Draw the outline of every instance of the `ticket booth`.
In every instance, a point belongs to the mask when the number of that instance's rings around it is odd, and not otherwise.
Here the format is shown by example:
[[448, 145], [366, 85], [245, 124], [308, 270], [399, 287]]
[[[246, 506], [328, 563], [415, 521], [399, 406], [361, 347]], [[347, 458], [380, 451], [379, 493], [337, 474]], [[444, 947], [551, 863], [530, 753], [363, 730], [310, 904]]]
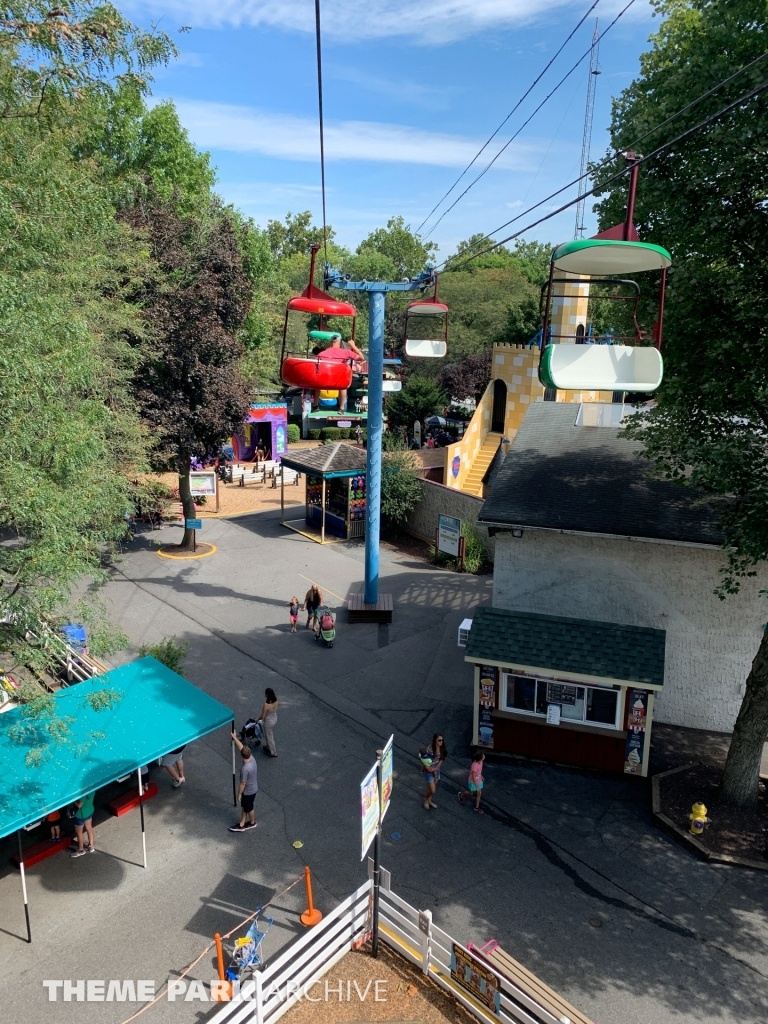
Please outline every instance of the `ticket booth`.
[[655, 695], [663, 690], [666, 634], [664, 630], [486, 607], [475, 609], [465, 651], [465, 660], [474, 664], [474, 743], [487, 750], [641, 777], [647, 776]]
[[284, 505], [281, 520], [282, 524], [319, 542], [360, 538], [364, 536], [367, 507], [366, 478], [366, 450], [341, 442], [312, 449], [293, 451], [282, 459], [283, 466], [306, 475], [306, 501], [303, 521], [286, 521]]

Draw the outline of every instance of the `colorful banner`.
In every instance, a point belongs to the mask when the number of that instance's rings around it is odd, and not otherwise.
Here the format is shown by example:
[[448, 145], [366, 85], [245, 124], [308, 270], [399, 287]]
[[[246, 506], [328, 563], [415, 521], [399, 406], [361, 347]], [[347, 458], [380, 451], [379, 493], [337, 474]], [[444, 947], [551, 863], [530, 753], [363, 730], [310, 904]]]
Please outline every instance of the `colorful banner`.
[[480, 746], [490, 749], [494, 746], [493, 734], [494, 730], [494, 721], [492, 713], [497, 705], [497, 696], [499, 671], [497, 667], [481, 665], [479, 670], [480, 674], [479, 685], [478, 741]]
[[648, 702], [648, 691], [632, 688], [627, 690], [626, 705], [626, 724], [627, 732], [624, 767], [625, 773], [641, 775], [644, 756]]
[[368, 850], [375, 837], [379, 823], [379, 795], [377, 775], [377, 765], [374, 765], [361, 783], [361, 808], [362, 830], [362, 845], [361, 860], [364, 860]]
[[383, 820], [390, 804], [391, 798], [393, 779], [393, 744], [394, 736], [392, 735], [387, 742], [382, 752], [381, 765], [381, 820]]
[[479, 961], [471, 954], [456, 943], [453, 943], [451, 958], [451, 977], [460, 985], [494, 1013], [499, 1014], [500, 1010], [500, 1003], [499, 980], [493, 971]]

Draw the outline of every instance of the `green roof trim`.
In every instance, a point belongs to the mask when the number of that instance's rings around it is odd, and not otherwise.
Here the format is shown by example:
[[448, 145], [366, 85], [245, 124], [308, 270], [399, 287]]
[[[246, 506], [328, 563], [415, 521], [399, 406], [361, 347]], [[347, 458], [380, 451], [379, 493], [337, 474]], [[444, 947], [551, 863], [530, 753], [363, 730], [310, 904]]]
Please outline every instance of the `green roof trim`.
[[664, 680], [666, 634], [664, 630], [583, 619], [547, 615], [482, 606], [475, 610], [465, 654], [466, 660], [528, 666], [549, 674], [567, 673], [604, 678], [632, 685], [662, 687]]
[[631, 273], [665, 269], [671, 265], [671, 256], [667, 250], [657, 244], [622, 240], [596, 239], [578, 239], [561, 244], [553, 252], [551, 260], [556, 269], [579, 274], [597, 276]]

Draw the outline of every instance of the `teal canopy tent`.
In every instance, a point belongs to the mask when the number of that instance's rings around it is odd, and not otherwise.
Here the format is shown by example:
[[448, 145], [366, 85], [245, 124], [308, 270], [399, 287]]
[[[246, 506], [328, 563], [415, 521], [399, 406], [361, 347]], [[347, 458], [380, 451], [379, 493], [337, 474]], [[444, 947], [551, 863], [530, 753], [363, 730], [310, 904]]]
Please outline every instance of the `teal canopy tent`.
[[[3, 782], [0, 794], [0, 838], [19, 830], [97, 790], [140, 769], [160, 757], [234, 721], [231, 710], [149, 656], [63, 690], [55, 696], [58, 717], [70, 719], [68, 742], [55, 743], [43, 723], [35, 728], [22, 706], [0, 715], [0, 776]], [[96, 712], [86, 698], [88, 694], [107, 689], [116, 691], [120, 698], [111, 706]], [[26, 756], [34, 749], [43, 749], [42, 761], [28, 765]]]

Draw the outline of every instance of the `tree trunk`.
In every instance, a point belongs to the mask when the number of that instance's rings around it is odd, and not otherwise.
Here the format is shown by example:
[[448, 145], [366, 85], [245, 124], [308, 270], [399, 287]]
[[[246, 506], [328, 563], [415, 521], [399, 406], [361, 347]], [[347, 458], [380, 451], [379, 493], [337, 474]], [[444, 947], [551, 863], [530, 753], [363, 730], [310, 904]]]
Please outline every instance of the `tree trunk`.
[[[185, 522], [196, 517], [194, 500], [191, 494], [190, 472], [191, 466], [191, 459], [187, 457], [179, 462], [179, 494]], [[193, 547], [193, 530], [187, 529], [185, 524], [184, 534], [180, 547], [190, 551]]]
[[765, 631], [746, 683], [746, 690], [734, 729], [720, 790], [721, 798], [727, 803], [743, 806], [748, 806], [757, 802], [759, 773], [764, 743], [768, 734], [768, 631]]

